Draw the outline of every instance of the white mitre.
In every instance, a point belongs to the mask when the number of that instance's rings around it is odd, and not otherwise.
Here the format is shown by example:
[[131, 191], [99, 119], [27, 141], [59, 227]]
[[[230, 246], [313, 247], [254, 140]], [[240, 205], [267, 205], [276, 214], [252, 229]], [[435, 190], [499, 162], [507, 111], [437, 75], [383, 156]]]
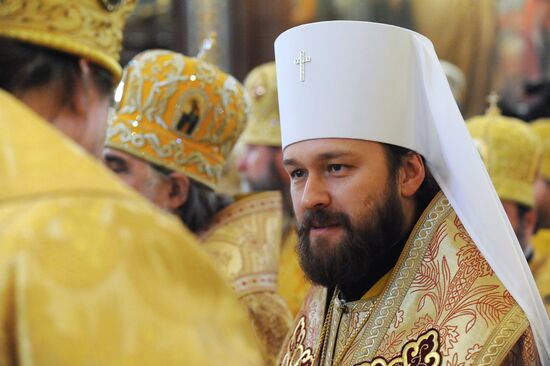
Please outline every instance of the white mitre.
[[275, 52], [283, 149], [292, 143], [319, 138], [347, 138], [368, 140], [397, 145], [413, 150], [423, 155], [430, 170], [466, 229], [496, 274], [522, 308], [530, 321], [543, 364], [550, 365], [550, 323], [523, 253], [456, 104], [432, 44], [427, 38], [409, 30], [382, 24], [348, 21], [335, 21], [302, 25], [289, 30], [280, 35], [275, 42]]

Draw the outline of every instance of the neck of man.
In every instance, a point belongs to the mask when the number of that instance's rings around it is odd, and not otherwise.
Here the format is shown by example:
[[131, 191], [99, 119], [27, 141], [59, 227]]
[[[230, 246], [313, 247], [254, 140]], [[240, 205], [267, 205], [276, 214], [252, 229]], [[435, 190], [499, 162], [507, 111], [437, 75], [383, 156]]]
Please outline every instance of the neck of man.
[[409, 235], [410, 229], [401, 239], [393, 244], [385, 254], [384, 258], [380, 258], [373, 262], [373, 266], [357, 277], [357, 281], [344, 285], [340, 287], [343, 297], [345, 301], [355, 301], [361, 299], [367, 291], [371, 288], [387, 273], [394, 267], [399, 257], [402, 252]]
[[402, 228], [400, 239], [386, 245], [388, 249], [372, 262], [372, 266], [362, 273], [358, 275], [356, 281], [340, 286], [345, 301], [355, 301], [361, 299], [367, 291], [371, 288], [387, 273], [395, 266], [411, 233], [414, 226], [421, 216], [427, 205], [418, 205], [414, 199], [403, 202], [404, 218], [404, 224]]

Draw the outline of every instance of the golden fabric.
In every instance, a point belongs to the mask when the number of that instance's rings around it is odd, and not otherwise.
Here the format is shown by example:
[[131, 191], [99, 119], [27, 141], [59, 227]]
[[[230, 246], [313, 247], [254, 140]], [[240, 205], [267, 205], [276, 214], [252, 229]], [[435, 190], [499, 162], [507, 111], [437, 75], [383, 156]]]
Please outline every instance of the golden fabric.
[[135, 6], [135, 0], [124, 0], [120, 1], [106, 0], [80, 0], [76, 1], [58, 0], [2, 0], [0, 4], [0, 35], [75, 55], [94, 62], [110, 71], [118, 82], [121, 75], [121, 67], [119, 63], [119, 57], [122, 46], [123, 30], [128, 16]]
[[550, 229], [540, 229], [533, 238], [534, 256], [530, 264], [531, 269], [540, 294], [548, 314], [550, 315]]
[[[294, 331], [284, 347], [281, 365], [360, 365], [380, 366], [421, 364], [426, 365], [500, 365], [512, 353], [522, 356], [522, 365], [537, 364], [538, 357], [526, 316], [500, 282], [471, 239], [444, 195], [440, 193], [434, 199], [416, 224], [383, 290], [380, 295], [347, 303], [340, 299], [338, 289], [331, 301], [327, 296], [327, 289], [319, 287], [312, 288], [298, 316]], [[330, 301], [329, 310], [325, 310], [326, 301]]]
[[214, 189], [221, 176], [226, 159], [245, 126], [247, 115], [247, 99], [242, 85], [234, 78], [202, 60], [188, 57], [171, 51], [161, 50], [152, 50], [136, 55], [125, 69], [122, 81], [114, 97], [120, 99], [107, 130], [105, 145], [131, 154], [147, 161], [184, 174]]
[[13, 97], [0, 91], [0, 246], [0, 365], [173, 365], [177, 364], [200, 365], [222, 364], [241, 365], [258, 365], [261, 360], [249, 322], [238, 301], [190, 233], [184, 229], [177, 219], [158, 210], [126, 187], [109, 171]]
[[540, 139], [524, 121], [502, 116], [495, 105], [491, 107], [485, 115], [474, 117], [466, 121], [469, 132], [477, 144], [492, 182], [501, 200], [509, 200], [523, 204], [529, 207], [534, 207], [534, 184], [539, 172], [542, 150]]
[[248, 144], [281, 147], [281, 137], [280, 118], [279, 113], [275, 62], [271, 62], [259, 66], [253, 69], [247, 76], [244, 82], [244, 85], [251, 99], [250, 117], [246, 128], [243, 133], [242, 138], [243, 143]]
[[234, 290], [241, 301], [246, 306], [257, 333], [264, 346], [264, 365], [273, 365], [291, 325], [291, 315], [284, 300], [277, 292], [277, 274], [280, 246], [280, 236], [282, 221], [281, 197], [279, 192], [263, 192], [242, 197], [218, 213], [213, 219], [213, 223], [200, 237], [204, 249], [213, 257], [219, 268], [231, 282]]
[[544, 255], [550, 254], [550, 229], [539, 229], [534, 237], [533, 235], [532, 241], [533, 247], [535, 252]]
[[299, 263], [299, 257], [297, 251], [298, 238], [295, 229], [290, 229], [283, 243], [279, 267], [278, 291], [285, 299], [292, 314], [294, 316], [298, 313], [311, 286]]
[[447, 0], [443, 1], [423, 0], [411, 0], [416, 30], [431, 40], [440, 59], [446, 60], [459, 67], [465, 75], [467, 88], [463, 106], [464, 115], [469, 116], [480, 114], [484, 109], [485, 96], [489, 93], [491, 84], [491, 70], [495, 49], [497, 18], [496, 0]]
[[541, 166], [541, 174], [545, 179], [550, 180], [550, 119], [540, 119], [530, 124], [535, 132], [540, 138], [542, 143], [543, 149], [543, 158]]

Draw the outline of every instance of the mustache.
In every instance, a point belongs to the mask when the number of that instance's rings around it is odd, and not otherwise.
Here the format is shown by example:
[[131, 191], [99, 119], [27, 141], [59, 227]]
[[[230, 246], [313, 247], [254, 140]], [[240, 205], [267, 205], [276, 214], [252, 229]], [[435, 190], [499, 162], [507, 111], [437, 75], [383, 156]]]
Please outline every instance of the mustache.
[[341, 226], [345, 229], [352, 230], [351, 219], [344, 212], [332, 212], [326, 209], [319, 209], [309, 210], [305, 212], [301, 223], [298, 224], [297, 231], [299, 236], [307, 235], [312, 228], [335, 226]]

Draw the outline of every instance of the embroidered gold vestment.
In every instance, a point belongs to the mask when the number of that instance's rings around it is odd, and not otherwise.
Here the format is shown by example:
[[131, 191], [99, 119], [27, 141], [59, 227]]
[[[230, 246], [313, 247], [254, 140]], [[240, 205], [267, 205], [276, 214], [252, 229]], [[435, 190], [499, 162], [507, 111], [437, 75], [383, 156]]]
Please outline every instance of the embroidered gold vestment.
[[285, 345], [280, 362], [283, 366], [344, 365], [384, 366], [425, 365], [536, 365], [539, 361], [528, 321], [523, 312], [500, 282], [473, 242], [445, 197], [440, 193], [433, 200], [416, 224], [394, 268], [384, 279], [378, 295], [368, 296], [369, 292], [359, 301], [345, 303], [338, 298], [338, 289], [330, 300], [326, 288], [316, 287], [311, 290], [302, 309], [298, 315], [293, 333]]
[[248, 318], [229, 287], [192, 236], [176, 218], [162, 212], [125, 186], [108, 170], [12, 96], [0, 91], [0, 365], [208, 365], [213, 364], [258, 365], [261, 359]]
[[292, 319], [285, 300], [277, 293], [277, 275], [280, 251], [282, 216], [281, 196], [279, 192], [263, 192], [242, 197], [218, 213], [214, 218], [213, 223], [200, 237], [203, 247], [214, 259], [218, 266], [230, 281], [236, 294], [247, 309], [258, 335], [264, 346], [264, 360], [266, 365], [274, 365], [285, 338], [291, 327]]
[[295, 230], [292, 227], [284, 239], [279, 266], [279, 271], [278, 290], [281, 295], [285, 299], [292, 314], [294, 316], [298, 313], [311, 286], [300, 266], [297, 250], [298, 237]]

